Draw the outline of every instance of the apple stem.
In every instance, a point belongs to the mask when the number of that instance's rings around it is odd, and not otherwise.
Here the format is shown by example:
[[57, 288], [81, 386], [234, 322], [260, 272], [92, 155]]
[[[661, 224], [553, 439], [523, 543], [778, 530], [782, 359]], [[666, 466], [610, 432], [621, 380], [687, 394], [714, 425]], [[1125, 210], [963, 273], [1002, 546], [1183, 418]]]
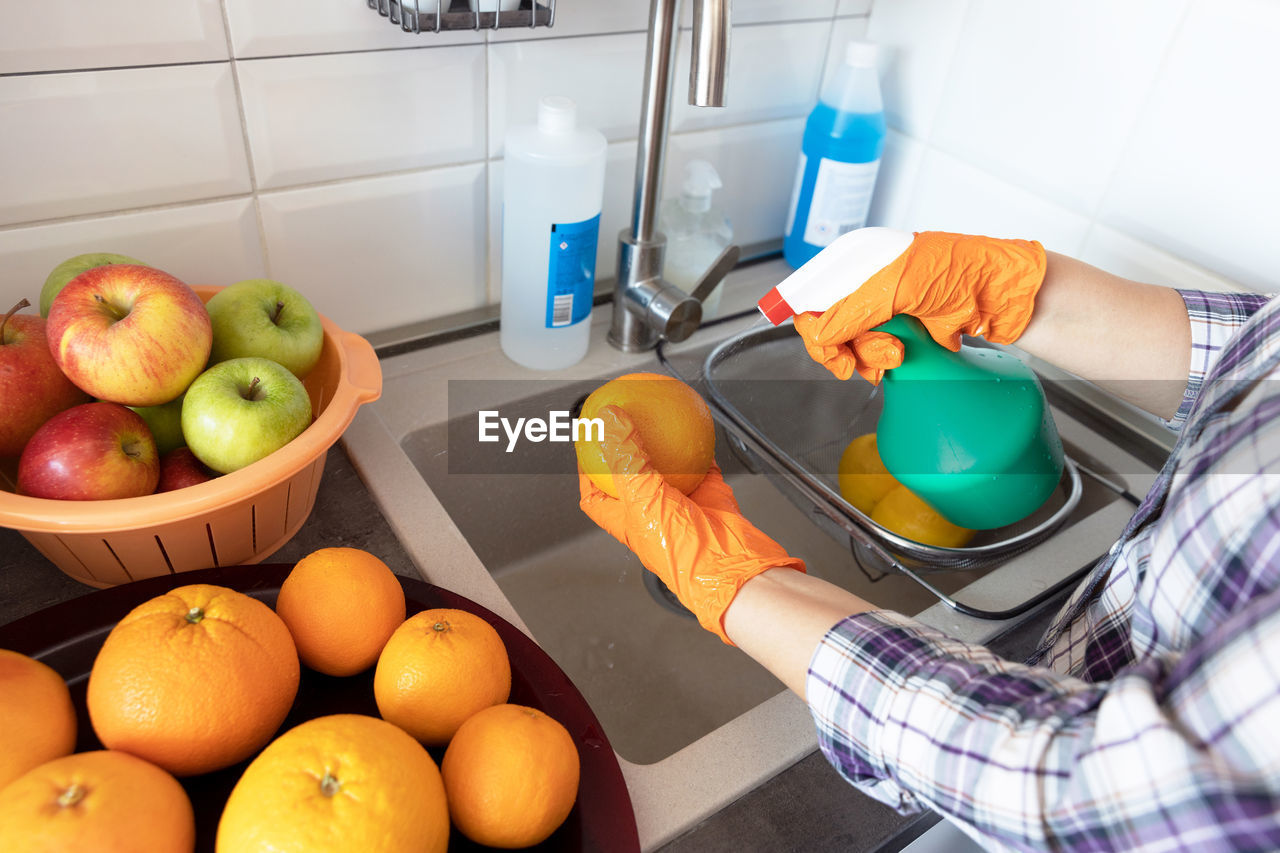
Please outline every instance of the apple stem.
[[4, 329], [10, 317], [22, 309], [31, 306], [29, 300], [24, 297], [0, 319], [0, 345], [4, 344]]
[[285, 306], [282, 301], [277, 301], [274, 312], [271, 317], [271, 322], [276, 325], [279, 325], [280, 317]]
[[117, 320], [123, 319], [128, 315], [127, 311], [122, 312], [112, 303], [107, 300], [100, 294], [94, 294], [94, 299], [104, 308]]
[[255, 376], [246, 390], [242, 395], [244, 399], [252, 401], [257, 399], [257, 394], [260, 383], [260, 378]]

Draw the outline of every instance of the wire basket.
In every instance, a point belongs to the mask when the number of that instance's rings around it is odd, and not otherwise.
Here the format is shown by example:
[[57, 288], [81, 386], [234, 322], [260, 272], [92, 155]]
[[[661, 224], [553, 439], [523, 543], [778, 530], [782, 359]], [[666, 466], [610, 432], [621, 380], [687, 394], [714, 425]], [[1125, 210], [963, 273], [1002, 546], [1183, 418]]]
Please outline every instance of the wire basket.
[[879, 387], [863, 382], [841, 382], [806, 354], [802, 341], [789, 323], [778, 327], [755, 325], [723, 341], [704, 356], [661, 353], [670, 370], [702, 391], [730, 438], [731, 447], [752, 467], [767, 474], [796, 505], [815, 514], [820, 522], [835, 534], [849, 536], [855, 557], [879, 571], [910, 569], [923, 572], [966, 570], [994, 566], [1044, 541], [1064, 524], [1079, 502], [1083, 489], [1076, 463], [1067, 458], [1060, 486], [1037, 512], [1015, 524], [993, 530], [978, 531], [969, 545], [961, 548], [937, 547], [909, 540], [885, 528], [847, 502], [840, 494], [837, 476], [839, 459], [852, 437], [876, 431], [881, 407]]
[[[71, 578], [100, 589], [145, 578], [209, 568], [261, 562], [289, 541], [311, 514], [329, 448], [338, 440], [361, 406], [380, 397], [382, 384], [380, 365], [371, 345], [361, 336], [342, 330], [323, 315], [324, 342], [319, 362], [303, 381], [312, 403], [313, 423], [284, 447], [257, 462], [204, 483], [162, 493], [126, 499], [94, 501], [64, 501], [26, 497], [0, 488], [0, 525], [18, 530], [33, 546]], [[196, 286], [195, 290], [206, 303], [221, 287]]]
[[[554, 26], [555, 0], [521, 0], [517, 3], [506, 0], [486, 4], [477, 0], [367, 0], [368, 6], [406, 32], [415, 33], [524, 27]], [[484, 9], [491, 4], [492, 10]]]

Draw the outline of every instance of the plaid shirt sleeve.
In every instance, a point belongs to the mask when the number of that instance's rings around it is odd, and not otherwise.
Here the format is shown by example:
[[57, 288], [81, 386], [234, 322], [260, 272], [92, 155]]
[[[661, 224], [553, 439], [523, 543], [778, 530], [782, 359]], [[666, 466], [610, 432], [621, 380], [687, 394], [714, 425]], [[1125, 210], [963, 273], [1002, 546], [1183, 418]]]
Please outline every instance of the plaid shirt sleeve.
[[1280, 760], [1274, 729], [1280, 717], [1280, 675], [1272, 651], [1280, 646], [1280, 591], [1256, 599], [1188, 654], [1152, 657], [1101, 684], [1002, 660], [981, 647], [964, 644], [896, 613], [872, 612], [846, 618], [829, 632], [812, 659], [806, 690], [822, 752], [844, 778], [871, 796], [907, 813], [925, 805], [943, 814], [988, 849], [1037, 850], [1194, 849], [1280, 850], [1276, 769]]
[[1179, 290], [1187, 309], [1192, 333], [1191, 361], [1188, 381], [1180, 408], [1170, 421], [1170, 426], [1177, 428], [1185, 422], [1209, 372], [1216, 363], [1224, 345], [1252, 315], [1273, 297], [1265, 295], [1208, 292], [1191, 290]]

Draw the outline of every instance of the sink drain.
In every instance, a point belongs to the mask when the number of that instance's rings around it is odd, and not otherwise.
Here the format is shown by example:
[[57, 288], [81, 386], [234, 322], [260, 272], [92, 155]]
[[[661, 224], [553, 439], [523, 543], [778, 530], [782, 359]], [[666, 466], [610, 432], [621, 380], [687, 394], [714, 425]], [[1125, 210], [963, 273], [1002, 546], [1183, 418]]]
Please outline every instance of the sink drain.
[[643, 569], [642, 581], [649, 594], [659, 605], [676, 614], [689, 619], [696, 619], [693, 613], [681, 604], [673, 592], [668, 588], [664, 582], [651, 572]]

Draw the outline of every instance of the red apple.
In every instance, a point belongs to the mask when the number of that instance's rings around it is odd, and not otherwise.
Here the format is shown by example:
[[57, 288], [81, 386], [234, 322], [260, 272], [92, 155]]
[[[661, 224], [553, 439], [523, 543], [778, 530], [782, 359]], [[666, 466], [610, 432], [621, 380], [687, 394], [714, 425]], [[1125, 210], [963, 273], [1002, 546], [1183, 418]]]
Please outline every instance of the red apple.
[[160, 474], [156, 492], [164, 492], [195, 485], [215, 478], [220, 475], [202, 463], [187, 446], [181, 446], [162, 456], [160, 460]]
[[38, 315], [16, 313], [31, 303], [24, 299], [0, 320], [0, 457], [17, 457], [28, 440], [45, 421], [58, 412], [75, 405], [89, 401], [89, 397], [66, 378], [52, 358], [46, 338], [46, 321]]
[[154, 406], [178, 397], [205, 367], [211, 349], [212, 331], [208, 313], [195, 290], [171, 275], [155, 268], [129, 264], [114, 264], [92, 268], [74, 278], [53, 298], [48, 317], [48, 341], [54, 360], [69, 379], [93, 397], [130, 406]]
[[154, 440], [142, 417], [123, 405], [109, 402], [93, 402], [72, 407], [55, 415], [39, 428], [26, 445], [19, 460], [17, 480], [18, 493], [34, 497], [71, 500], [96, 500], [136, 497], [154, 492], [159, 478], [160, 466]]

